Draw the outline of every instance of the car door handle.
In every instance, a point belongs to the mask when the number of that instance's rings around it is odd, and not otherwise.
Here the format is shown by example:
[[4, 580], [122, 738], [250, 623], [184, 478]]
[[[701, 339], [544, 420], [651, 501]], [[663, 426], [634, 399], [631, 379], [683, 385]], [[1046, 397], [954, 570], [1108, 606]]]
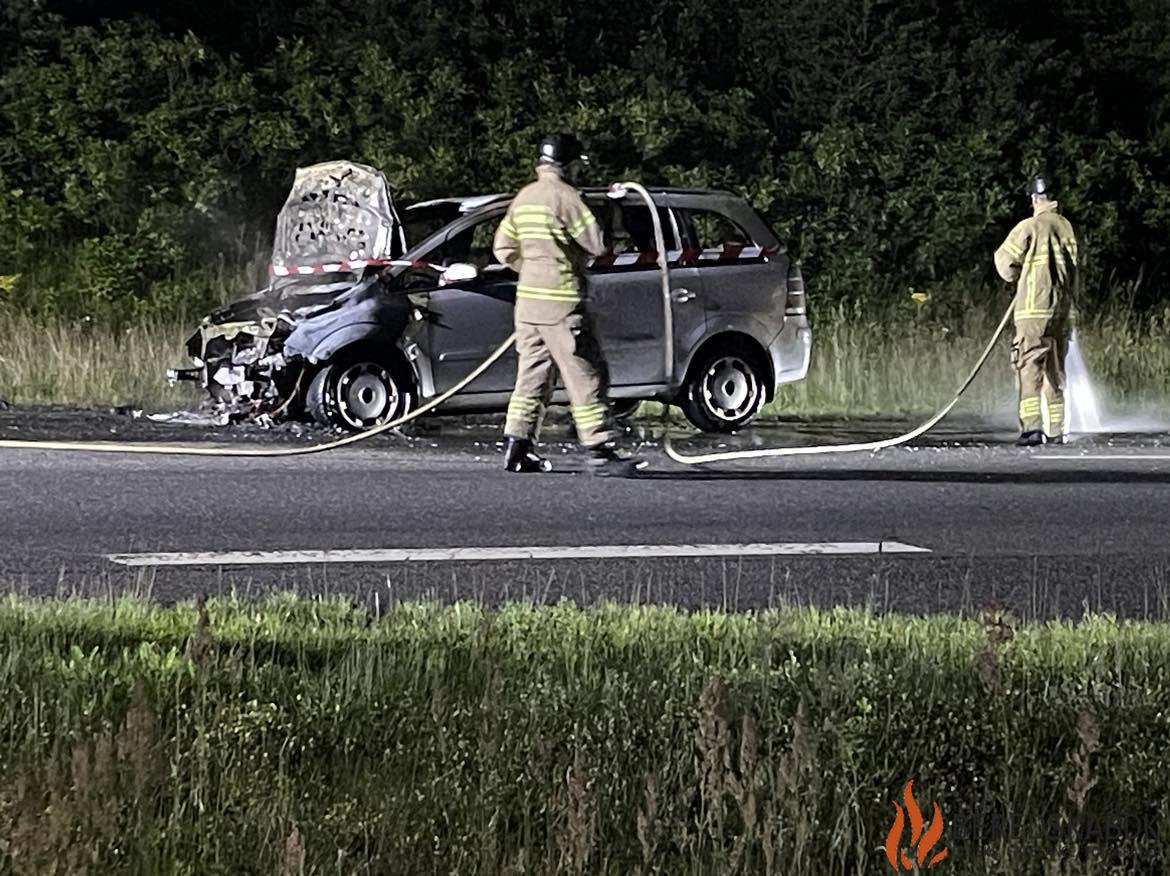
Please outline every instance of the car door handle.
[[675, 302], [684, 303], [690, 301], [696, 298], [696, 294], [685, 288], [680, 288], [673, 291], [673, 298]]

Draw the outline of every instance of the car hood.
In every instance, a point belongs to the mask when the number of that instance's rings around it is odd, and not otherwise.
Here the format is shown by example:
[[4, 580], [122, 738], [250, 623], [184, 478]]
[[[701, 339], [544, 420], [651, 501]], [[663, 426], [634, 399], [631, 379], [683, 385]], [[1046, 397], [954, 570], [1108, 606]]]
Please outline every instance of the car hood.
[[392, 257], [396, 247], [403, 250], [402, 227], [393, 203], [385, 176], [375, 168], [348, 161], [332, 161], [297, 169], [293, 185], [276, 222], [271, 264], [273, 269], [291, 269], [349, 262], [387, 259]]

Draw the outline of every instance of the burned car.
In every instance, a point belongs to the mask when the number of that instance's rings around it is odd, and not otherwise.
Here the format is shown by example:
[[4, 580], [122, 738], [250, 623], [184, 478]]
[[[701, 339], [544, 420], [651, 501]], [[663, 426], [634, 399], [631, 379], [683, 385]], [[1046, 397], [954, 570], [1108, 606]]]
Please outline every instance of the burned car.
[[[186, 346], [197, 367], [169, 372], [173, 379], [198, 380], [230, 415], [308, 415], [316, 421], [352, 430], [365, 429], [402, 415], [420, 402], [448, 390], [487, 357], [512, 331], [516, 275], [494, 259], [491, 242], [512, 196], [504, 194], [427, 201], [398, 209], [380, 172], [351, 162], [332, 162], [300, 170], [277, 225], [269, 286], [206, 317]], [[730, 432], [748, 425], [781, 385], [805, 378], [812, 347], [802, 277], [779, 240], [745, 200], [728, 192], [663, 188], [650, 191], [665, 252], [668, 284], [664, 289], [653, 215], [645, 198], [624, 189], [586, 189], [582, 193], [603, 227], [610, 254], [592, 261], [588, 287], [589, 309], [609, 367], [610, 396], [619, 415], [629, 413], [644, 399], [679, 405], [692, 424], [705, 431]], [[503, 412], [514, 381], [516, 358], [511, 352], [444, 404], [444, 412]], [[553, 401], [566, 400], [559, 385]]]

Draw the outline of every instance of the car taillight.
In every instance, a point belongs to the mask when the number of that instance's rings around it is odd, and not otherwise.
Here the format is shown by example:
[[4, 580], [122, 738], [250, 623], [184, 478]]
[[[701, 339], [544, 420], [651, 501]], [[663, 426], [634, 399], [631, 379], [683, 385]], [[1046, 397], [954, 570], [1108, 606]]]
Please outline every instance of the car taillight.
[[786, 316], [804, 316], [807, 312], [804, 283], [799, 266], [794, 261], [789, 268], [787, 282], [787, 296], [785, 312]]

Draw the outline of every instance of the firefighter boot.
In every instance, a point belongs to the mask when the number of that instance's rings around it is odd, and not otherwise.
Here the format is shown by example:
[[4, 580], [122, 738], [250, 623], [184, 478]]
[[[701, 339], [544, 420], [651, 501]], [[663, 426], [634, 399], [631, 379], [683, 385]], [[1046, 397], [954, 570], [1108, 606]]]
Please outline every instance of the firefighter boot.
[[625, 478], [636, 477], [639, 471], [647, 466], [647, 462], [641, 459], [622, 456], [616, 450], [612, 444], [608, 442], [588, 449], [589, 454], [588, 463], [591, 471], [595, 476], [604, 477], [621, 477]]
[[550, 461], [538, 455], [533, 449], [532, 441], [527, 439], [518, 439], [506, 435], [505, 460], [505, 470], [514, 473], [526, 473], [549, 472], [553, 469]]
[[1042, 430], [1029, 430], [1021, 433], [1015, 444], [1019, 447], [1033, 447], [1042, 445], [1045, 441], [1045, 437]]

